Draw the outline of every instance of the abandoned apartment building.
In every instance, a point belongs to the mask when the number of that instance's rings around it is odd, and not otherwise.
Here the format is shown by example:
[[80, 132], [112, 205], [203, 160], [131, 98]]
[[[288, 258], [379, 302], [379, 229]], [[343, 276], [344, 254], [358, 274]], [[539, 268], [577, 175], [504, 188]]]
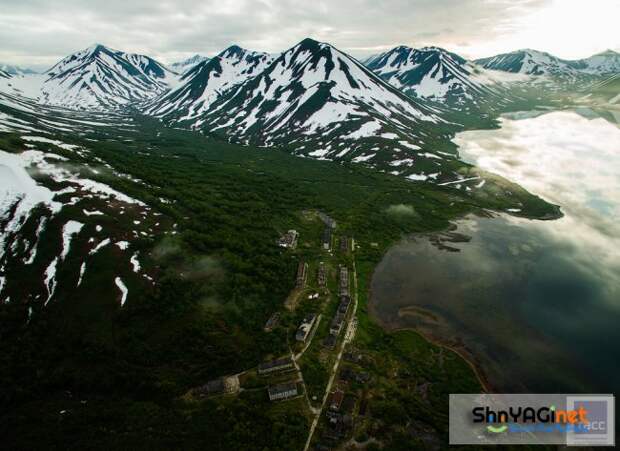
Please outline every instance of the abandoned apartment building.
[[341, 301], [339, 305], [336, 313], [330, 325], [329, 335], [324, 339], [323, 344], [326, 348], [332, 349], [334, 348], [338, 337], [343, 328], [346, 321], [346, 316], [348, 312], [351, 303], [351, 299], [348, 295], [344, 295], [340, 297]]
[[295, 249], [298, 242], [299, 234], [296, 230], [292, 229], [279, 238], [278, 243], [279, 246], [284, 248]]
[[297, 396], [299, 392], [298, 391], [297, 382], [289, 382], [275, 385], [268, 387], [268, 395], [270, 401], [274, 401], [288, 399]]
[[331, 250], [332, 236], [332, 228], [328, 226], [327, 225], [324, 229], [322, 239], [322, 248], [327, 251]]
[[334, 349], [335, 346], [337, 341], [337, 336], [330, 333], [327, 336], [323, 341], [323, 346], [329, 349]]
[[356, 371], [348, 367], [346, 367], [340, 370], [339, 377], [340, 381], [354, 381], [361, 384], [365, 384], [369, 382], [371, 378], [369, 373], [361, 371]]
[[294, 369], [294, 365], [291, 357], [287, 357], [283, 358], [261, 363], [258, 366], [258, 375], [265, 375], [277, 372], [290, 371]]
[[328, 404], [329, 405], [329, 409], [333, 411], [337, 411], [340, 409], [342, 402], [344, 398], [344, 392], [341, 390], [337, 389], [330, 393]]
[[320, 262], [319, 265], [318, 270], [318, 274], [317, 279], [319, 287], [325, 287], [326, 285], [326, 270], [325, 266], [323, 262]]
[[305, 343], [309, 336], [315, 323], [317, 318], [317, 314], [308, 314], [303, 320], [296, 333], [296, 340], [300, 342]]
[[271, 332], [279, 323], [280, 317], [280, 313], [276, 312], [269, 318], [264, 327], [264, 331], [267, 332]]
[[339, 296], [349, 296], [349, 273], [347, 267], [341, 264], [339, 274]]
[[226, 376], [210, 381], [203, 385], [192, 390], [195, 396], [203, 397], [235, 393], [239, 391], [239, 380], [237, 376]]
[[308, 264], [302, 261], [298, 264], [298, 266], [296, 278], [296, 288], [303, 288], [305, 285], [307, 280]]
[[340, 333], [342, 329], [343, 325], [345, 321], [345, 315], [342, 314], [338, 312], [334, 317], [330, 325], [330, 334], [331, 334], [337, 337]]
[[348, 311], [349, 307], [351, 303], [351, 298], [348, 296], [341, 296], [340, 299], [340, 303], [338, 307], [338, 313], [344, 314], [345, 316]]

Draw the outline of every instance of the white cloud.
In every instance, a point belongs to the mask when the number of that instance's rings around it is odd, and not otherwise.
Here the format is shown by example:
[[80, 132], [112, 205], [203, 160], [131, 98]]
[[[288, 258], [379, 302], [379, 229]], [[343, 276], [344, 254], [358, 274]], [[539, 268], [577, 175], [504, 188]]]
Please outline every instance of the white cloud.
[[[0, 61], [15, 64], [51, 65], [63, 56], [97, 42], [123, 50], [149, 54], [168, 63], [198, 52], [212, 56], [233, 43], [249, 48], [271, 52], [282, 51], [308, 36], [331, 43], [356, 56], [363, 56], [401, 44], [414, 46], [437, 45], [475, 57], [531, 46], [567, 57], [579, 57], [608, 47], [619, 48], [620, 39], [612, 22], [618, 5], [614, 0], [598, 0], [596, 9], [578, 6], [591, 2], [540, 0], [355, 0], [301, 2], [290, 0], [94, 0], [86, 2], [78, 0], [3, 0], [0, 22]], [[579, 17], [587, 17], [586, 24], [577, 24]], [[556, 14], [562, 21], [551, 20]]]

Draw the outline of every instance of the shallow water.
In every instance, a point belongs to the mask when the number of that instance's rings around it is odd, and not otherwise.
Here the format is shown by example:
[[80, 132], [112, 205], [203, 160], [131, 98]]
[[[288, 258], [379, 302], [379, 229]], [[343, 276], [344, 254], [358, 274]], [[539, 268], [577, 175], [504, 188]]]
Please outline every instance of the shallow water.
[[437, 236], [418, 236], [398, 244], [389, 251], [377, 268], [372, 283], [371, 311], [380, 321], [390, 327], [411, 327], [467, 350], [489, 378], [493, 387], [505, 392], [528, 390], [536, 392], [582, 391], [613, 392], [620, 388], [620, 128], [602, 119], [589, 119], [573, 112], [554, 112], [538, 116], [524, 115], [502, 119], [502, 129], [460, 133], [456, 139], [463, 157], [486, 170], [500, 174], [561, 207], [566, 216], [556, 221], [533, 221], [502, 215], [495, 218], [467, 218], [458, 222], [458, 233], [470, 238], [445, 234], [441, 237], [454, 252], [436, 245]]

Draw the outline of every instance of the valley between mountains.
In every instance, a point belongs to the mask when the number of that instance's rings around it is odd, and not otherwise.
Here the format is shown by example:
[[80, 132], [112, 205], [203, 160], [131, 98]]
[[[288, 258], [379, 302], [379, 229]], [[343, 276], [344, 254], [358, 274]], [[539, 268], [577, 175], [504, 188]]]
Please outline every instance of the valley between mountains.
[[[368, 314], [369, 278], [385, 251], [403, 236], [451, 228], [450, 222], [469, 214], [488, 216], [498, 211], [527, 218], [550, 220], [562, 216], [561, 210], [511, 181], [462, 161], [452, 138], [462, 130], [497, 127], [500, 114], [536, 109], [542, 111], [581, 107], [606, 111], [610, 123], [620, 118], [618, 80], [620, 55], [610, 51], [572, 62], [531, 49], [472, 61], [437, 47], [416, 49], [400, 46], [361, 62], [329, 44], [307, 38], [278, 55], [248, 50], [233, 45], [212, 58], [200, 55], [168, 66], [147, 56], [128, 53], [97, 44], [66, 57], [43, 73], [0, 65], [0, 330], [2, 430], [7, 449], [315, 449], [435, 447], [447, 442], [447, 394], [480, 391], [486, 382], [455, 351], [430, 343], [412, 331], [385, 332]], [[294, 368], [264, 376], [259, 364], [290, 357]], [[288, 401], [271, 402], [269, 389], [293, 382], [296, 394]], [[297, 326], [314, 314], [308, 342], [296, 339]], [[295, 244], [282, 246], [282, 239], [291, 229], [298, 233]], [[219, 391], [206, 387], [211, 380], [229, 388]], [[342, 309], [343, 296], [355, 306]]]

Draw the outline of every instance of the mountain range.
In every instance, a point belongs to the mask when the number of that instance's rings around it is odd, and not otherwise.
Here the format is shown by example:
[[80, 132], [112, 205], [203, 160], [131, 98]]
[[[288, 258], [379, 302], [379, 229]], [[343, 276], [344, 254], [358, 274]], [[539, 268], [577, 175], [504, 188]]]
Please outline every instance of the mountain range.
[[[421, 149], [432, 142], [443, 122], [436, 110], [418, 102], [387, 83], [356, 60], [330, 45], [307, 38], [272, 61], [261, 60], [266, 66], [243, 84], [212, 97], [212, 103], [206, 108], [205, 96], [202, 90], [206, 77], [190, 74], [205, 72], [213, 61], [192, 70], [185, 77], [186, 83], [177, 89], [178, 95], [159, 110], [173, 112], [172, 120], [180, 125], [219, 135], [230, 141], [266, 146], [285, 146], [294, 153], [318, 158], [341, 159], [370, 162], [376, 159], [398, 159], [398, 154], [407, 149]], [[239, 57], [242, 53], [226, 51], [226, 55]], [[183, 99], [184, 105], [178, 103], [176, 98]]]
[[548, 53], [530, 49], [526, 49], [475, 60], [475, 62], [485, 68], [509, 72], [538, 76], [545, 75], [567, 77], [577, 77], [581, 75], [590, 75], [603, 76], [620, 72], [620, 54], [611, 50], [600, 53], [587, 58], [576, 60], [567, 60], [556, 57]]
[[19, 66], [4, 64], [0, 64], [0, 71], [13, 75], [25, 75], [36, 74], [37, 72], [29, 68], [24, 68]]
[[[359, 162], [417, 180], [440, 180], [449, 175], [456, 153], [450, 138], [459, 129], [491, 124], [500, 113], [554, 101], [546, 98], [553, 90], [563, 91], [564, 82], [579, 82], [588, 89], [620, 72], [619, 53], [608, 51], [580, 60], [568, 61], [536, 50], [523, 50], [472, 61], [438, 47], [414, 48], [399, 46], [361, 62], [332, 46], [307, 38], [279, 55], [247, 50], [234, 45], [212, 58], [197, 55], [168, 67], [147, 56], [122, 52], [97, 44], [68, 56], [40, 75], [0, 68], [0, 92], [13, 96], [24, 96], [44, 105], [95, 111], [122, 111], [127, 109], [153, 116], [169, 125], [196, 130], [231, 142], [281, 148], [298, 155], [316, 158]], [[536, 87], [538, 80], [553, 84], [554, 89]]]

